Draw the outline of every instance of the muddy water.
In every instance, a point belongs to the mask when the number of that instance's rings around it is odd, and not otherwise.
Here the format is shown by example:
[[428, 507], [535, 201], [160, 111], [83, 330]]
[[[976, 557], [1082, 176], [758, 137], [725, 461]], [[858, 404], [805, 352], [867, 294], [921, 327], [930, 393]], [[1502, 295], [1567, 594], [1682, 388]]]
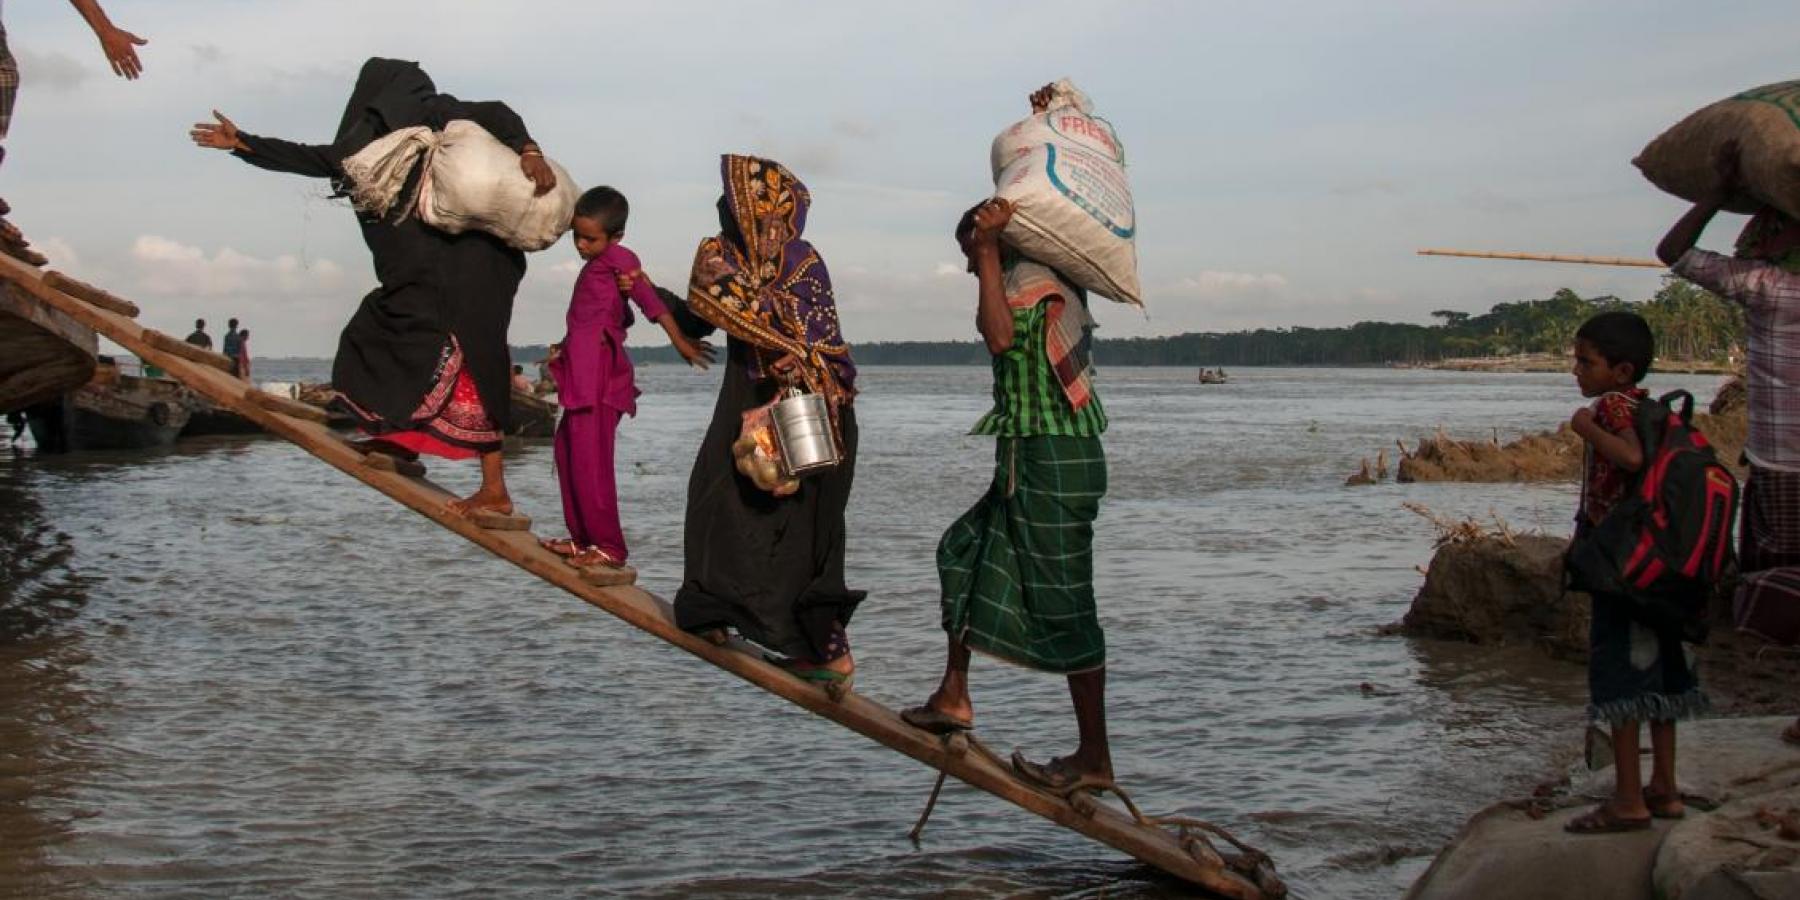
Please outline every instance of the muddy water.
[[[933, 780], [930, 771], [724, 676], [487, 557], [280, 442], [249, 439], [188, 444], [170, 453], [0, 460], [0, 611], [33, 610], [0, 646], [0, 893], [22, 896], [888, 896], [1160, 897], [1180, 894], [1151, 871], [968, 788], [950, 785], [920, 848], [904, 837]], [[1195, 386], [1190, 370], [1107, 370], [1112, 485], [1098, 536], [1098, 580], [1110, 651], [1109, 710], [1120, 777], [1149, 808], [1211, 818], [1271, 852], [1301, 897], [1394, 897], [1472, 810], [1526, 789], [1579, 738], [1581, 671], [1519, 654], [1376, 635], [1404, 612], [1430, 551], [1431, 528], [1399, 505], [1413, 499], [1449, 515], [1498, 513], [1514, 525], [1562, 529], [1574, 505], [1570, 486], [1340, 485], [1359, 456], [1441, 425], [1465, 435], [1551, 426], [1578, 402], [1567, 377], [1357, 370], [1238, 370], [1230, 386]], [[864, 692], [893, 705], [921, 698], [942, 660], [931, 555], [937, 535], [986, 485], [991, 445], [961, 433], [986, 406], [983, 370], [873, 368], [859, 405], [866, 440], [852, 512], [851, 583], [872, 593], [852, 628]], [[670, 366], [643, 370], [643, 414], [623, 428], [621, 481], [628, 533], [647, 588], [667, 595], [679, 576], [681, 508], [688, 470], [717, 382]], [[1074, 743], [1063, 683], [980, 660], [974, 674], [981, 729], [989, 745], [1051, 753]], [[522, 507], [551, 532], [558, 516], [548, 445], [526, 448], [510, 470]], [[472, 467], [442, 464], [433, 476], [456, 487], [473, 486]], [[1664, 379], [1707, 393], [1714, 378]]]

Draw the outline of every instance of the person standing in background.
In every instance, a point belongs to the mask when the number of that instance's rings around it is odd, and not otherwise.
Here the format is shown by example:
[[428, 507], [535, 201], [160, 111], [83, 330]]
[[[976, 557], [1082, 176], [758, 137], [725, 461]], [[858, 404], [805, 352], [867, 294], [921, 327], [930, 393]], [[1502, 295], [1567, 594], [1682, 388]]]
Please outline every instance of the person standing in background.
[[212, 338], [205, 333], [205, 319], [195, 319], [195, 330], [185, 338], [185, 343], [207, 350], [211, 350], [213, 346]]

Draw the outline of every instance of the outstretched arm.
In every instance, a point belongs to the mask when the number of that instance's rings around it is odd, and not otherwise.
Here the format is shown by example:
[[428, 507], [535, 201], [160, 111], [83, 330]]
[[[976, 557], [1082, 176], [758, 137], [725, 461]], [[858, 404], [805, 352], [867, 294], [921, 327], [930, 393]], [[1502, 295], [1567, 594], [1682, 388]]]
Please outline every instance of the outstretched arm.
[[114, 25], [96, 0], [70, 0], [71, 4], [88, 24], [101, 44], [103, 52], [115, 74], [132, 81], [140, 76], [143, 67], [134, 47], [147, 45], [147, 41]]
[[1657, 246], [1657, 258], [1666, 265], [1672, 266], [1684, 255], [1696, 245], [1705, 228], [1739, 187], [1739, 151], [1736, 141], [1728, 141], [1720, 147], [1714, 162], [1718, 176], [1714, 194], [1700, 198], [1674, 225]]
[[331, 177], [339, 173], [339, 160], [332, 148], [326, 145], [308, 145], [242, 133], [229, 118], [214, 109], [215, 123], [197, 122], [190, 131], [190, 137], [199, 147], [229, 151], [245, 161], [264, 169], [314, 177]]

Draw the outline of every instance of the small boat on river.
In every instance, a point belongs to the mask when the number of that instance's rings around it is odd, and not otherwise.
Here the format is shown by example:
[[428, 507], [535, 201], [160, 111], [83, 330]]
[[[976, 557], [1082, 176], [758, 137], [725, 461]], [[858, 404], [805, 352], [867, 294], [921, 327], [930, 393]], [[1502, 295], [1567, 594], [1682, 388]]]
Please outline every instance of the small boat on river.
[[1223, 384], [1228, 383], [1228, 377], [1225, 371], [1222, 367], [1217, 369], [1210, 369], [1204, 368], [1200, 369], [1198, 376], [1198, 383], [1203, 384]]
[[27, 420], [33, 439], [41, 452], [54, 453], [95, 450], [150, 449], [172, 446], [189, 421], [188, 390], [173, 380], [123, 374], [109, 357], [101, 356], [93, 378], [76, 390], [27, 409]]

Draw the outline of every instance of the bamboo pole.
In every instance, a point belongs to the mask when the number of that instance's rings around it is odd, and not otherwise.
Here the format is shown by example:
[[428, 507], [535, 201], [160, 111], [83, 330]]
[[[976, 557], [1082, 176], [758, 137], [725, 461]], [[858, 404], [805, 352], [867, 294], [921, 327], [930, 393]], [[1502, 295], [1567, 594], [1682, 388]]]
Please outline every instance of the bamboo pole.
[[1444, 249], [1418, 249], [1417, 255], [1548, 262], [1652, 268], [1667, 268], [1660, 261], [1652, 259], [1512, 252]]
[[1281, 895], [1283, 888], [1265, 892], [1257, 884], [1214, 861], [1203, 862], [1171, 831], [1142, 823], [1110, 806], [1091, 802], [1082, 794], [1078, 804], [1020, 781], [1008, 767], [987, 753], [967, 752], [969, 743], [942, 740], [903, 723], [894, 711], [854, 691], [837, 699], [763, 659], [754, 648], [737, 639], [722, 648], [677, 627], [670, 604], [634, 586], [597, 586], [584, 581], [582, 573], [540, 545], [532, 532], [487, 530], [447, 509], [451, 494], [429, 481], [375, 468], [361, 454], [324, 425], [273, 409], [236, 377], [158, 346], [149, 330], [111, 308], [92, 305], [45, 283], [39, 271], [0, 255], [0, 280], [18, 284], [26, 295], [62, 312], [163, 369], [168, 375], [383, 494], [506, 561], [637, 628], [792, 703], [1046, 819], [1097, 840], [1176, 877], [1231, 900], [1263, 900]]

